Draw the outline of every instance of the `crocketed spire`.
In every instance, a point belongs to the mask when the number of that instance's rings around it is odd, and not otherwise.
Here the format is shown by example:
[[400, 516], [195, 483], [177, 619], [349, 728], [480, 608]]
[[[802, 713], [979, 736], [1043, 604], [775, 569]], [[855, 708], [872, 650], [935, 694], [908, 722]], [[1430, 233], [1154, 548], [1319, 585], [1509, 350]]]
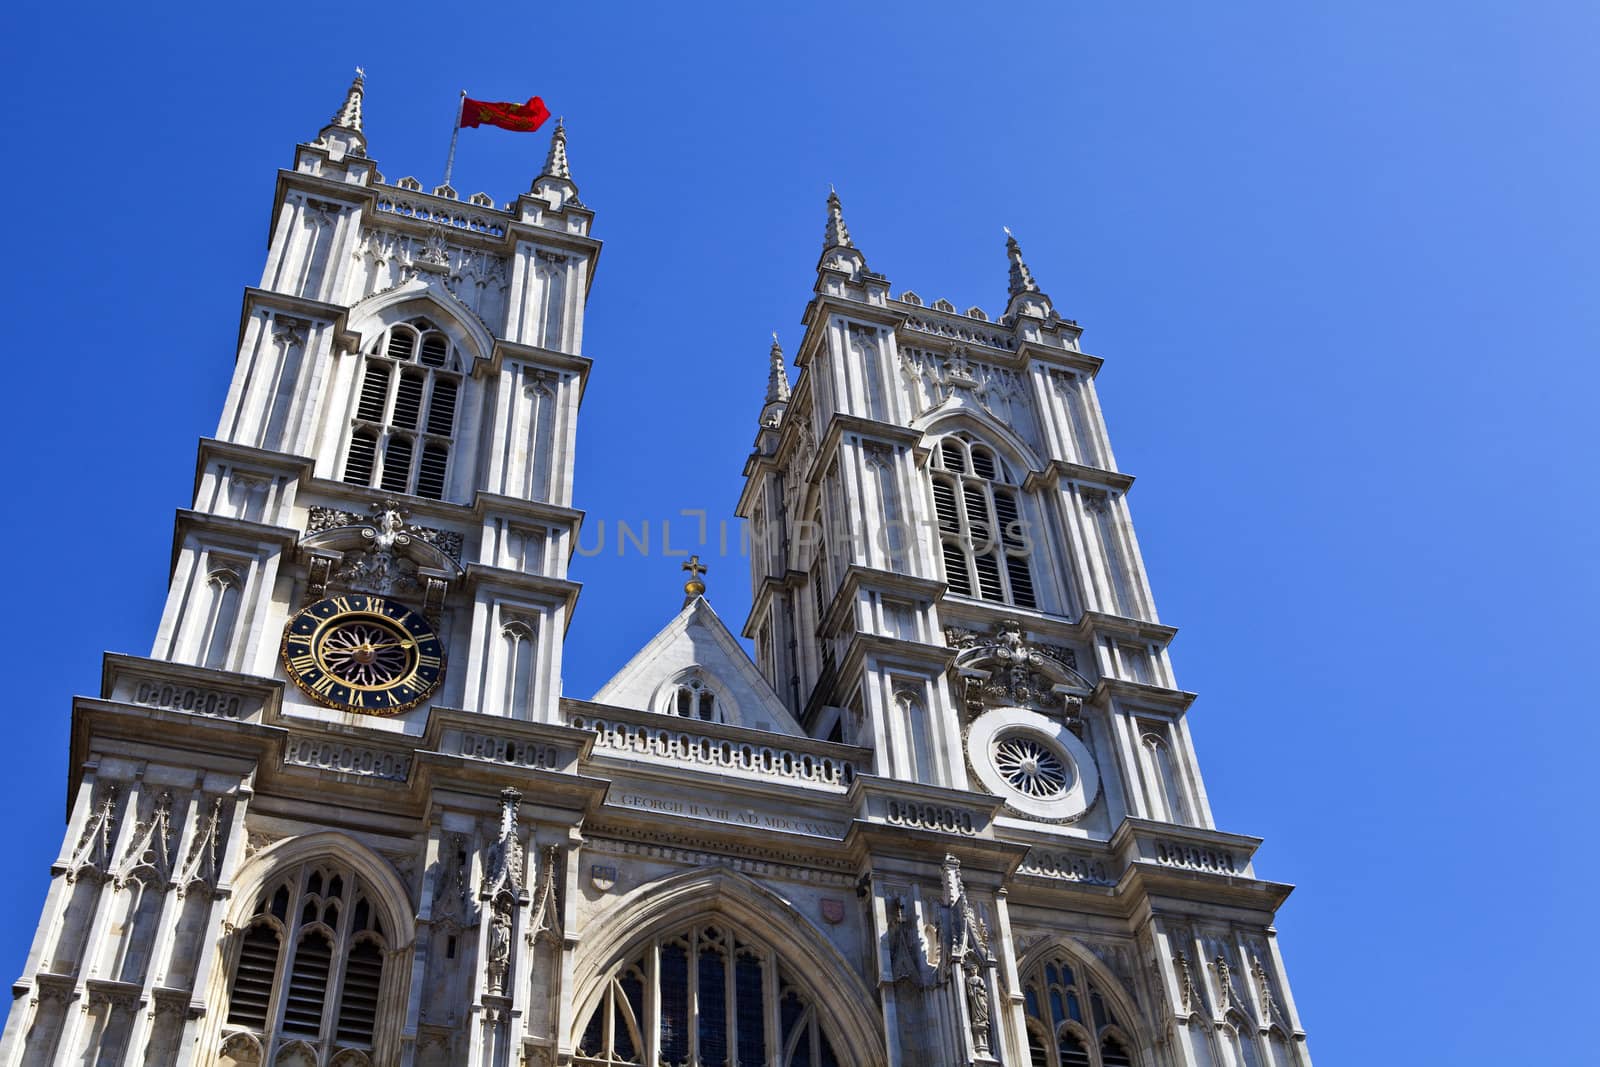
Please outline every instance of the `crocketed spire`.
[[764, 428], [774, 428], [780, 425], [786, 412], [791, 393], [786, 368], [786, 360], [775, 331], [769, 354], [769, 378], [765, 401], [760, 418], [760, 425]]
[[766, 397], [766, 404], [785, 403], [790, 399], [790, 388], [787, 376], [785, 356], [775, 332], [769, 355], [769, 380]]
[[559, 179], [571, 180], [571, 174], [568, 162], [564, 118], [559, 118], [552, 134], [550, 145], [541, 177], [551, 177]]
[[329, 126], [362, 133], [362, 107], [364, 92], [364, 70], [358, 66], [344, 102], [329, 122]]
[[830, 187], [828, 199], [828, 218], [825, 230], [825, 238], [824, 251], [837, 247], [854, 248], [847, 226], [843, 220], [841, 204], [837, 192]]
[[1019, 244], [1008, 228], [1004, 228], [1007, 236], [1007, 252], [1010, 263], [1009, 272], [1009, 296], [1014, 297], [1025, 292], [1040, 292], [1039, 287], [1033, 277], [1031, 271], [1023, 260]]

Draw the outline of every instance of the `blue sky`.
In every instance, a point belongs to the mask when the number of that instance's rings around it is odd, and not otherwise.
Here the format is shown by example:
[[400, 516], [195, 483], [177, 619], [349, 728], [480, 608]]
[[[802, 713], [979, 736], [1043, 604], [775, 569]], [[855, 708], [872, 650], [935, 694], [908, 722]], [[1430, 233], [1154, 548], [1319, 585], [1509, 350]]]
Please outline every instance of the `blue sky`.
[[[1106, 363], [1099, 384], [1163, 619], [1182, 628], [1173, 652], [1219, 825], [1265, 837], [1258, 872], [1300, 885], [1278, 923], [1313, 1052], [1322, 1063], [1500, 1064], [1515, 1033], [1557, 1064], [1589, 1059], [1535, 1019], [1575, 1019], [1593, 973], [1571, 929], [1598, 871], [1591, 824], [1596, 731], [1588, 631], [1597, 589], [1594, 500], [1600, 8], [1581, 3], [1240, 3], [1202, 5], [580, 5], [197, 8], [58, 5], [11, 11], [1, 46], [10, 241], [1, 262], [8, 342], [5, 453], [10, 458], [11, 750], [0, 797], [13, 813], [0, 967], [20, 968], [61, 833], [70, 695], [97, 691], [101, 651], [148, 652], [165, 589], [173, 511], [190, 503], [196, 438], [213, 433], [231, 368], [242, 288], [259, 279], [276, 168], [333, 113], [356, 63], [366, 66], [369, 150], [387, 176], [439, 180], [457, 93], [517, 101], [537, 92], [568, 121], [573, 171], [607, 244], [590, 302], [576, 503], [595, 520], [671, 518], [684, 507], [730, 516], [762, 394], [770, 330], [793, 349], [820, 248], [824, 195], [837, 184], [858, 247], [900, 289], [999, 312], [1006, 292], [1002, 224], [1015, 229], [1038, 279]], [[574, 566], [585, 587], [568, 641], [566, 692], [589, 696], [679, 605], [677, 561], [607, 553]], [[510, 200], [538, 173], [547, 138], [485, 129], [462, 133], [455, 185]], [[749, 604], [743, 562], [712, 560], [710, 599], [735, 627]]]

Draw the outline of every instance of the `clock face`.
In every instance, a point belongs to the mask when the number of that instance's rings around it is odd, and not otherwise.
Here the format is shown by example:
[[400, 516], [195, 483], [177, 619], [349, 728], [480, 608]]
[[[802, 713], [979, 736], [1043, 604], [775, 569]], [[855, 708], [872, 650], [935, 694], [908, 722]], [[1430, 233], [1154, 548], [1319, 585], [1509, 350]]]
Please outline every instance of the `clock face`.
[[423, 617], [396, 602], [361, 594], [346, 594], [317, 601], [293, 616], [287, 624], [282, 645], [282, 658], [289, 677], [313, 699], [329, 707], [376, 714], [391, 714], [417, 706], [435, 691], [444, 674], [444, 652], [440, 640]]

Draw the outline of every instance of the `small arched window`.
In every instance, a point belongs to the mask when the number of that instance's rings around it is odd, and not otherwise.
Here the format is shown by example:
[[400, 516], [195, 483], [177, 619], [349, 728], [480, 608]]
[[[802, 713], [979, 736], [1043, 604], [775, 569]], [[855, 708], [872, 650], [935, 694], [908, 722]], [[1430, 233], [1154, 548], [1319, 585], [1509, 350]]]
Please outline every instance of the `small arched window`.
[[[1134, 1046], [1115, 1014], [1102, 988], [1086, 972], [1082, 965], [1058, 953], [1036, 963], [1024, 976], [1024, 1006], [1028, 1026], [1031, 1067], [1133, 1067], [1144, 1062], [1133, 1053]], [[1043, 1040], [1044, 1034], [1053, 1034], [1053, 1040]]]
[[742, 933], [719, 924], [700, 926], [654, 940], [610, 978], [582, 1030], [574, 1063], [583, 1067], [618, 1067], [642, 1064], [777, 1064], [781, 1067], [836, 1067], [849, 1062], [835, 1055], [827, 1020], [801, 982], [778, 961], [774, 953]]
[[1029, 561], [1030, 541], [1019, 488], [1011, 483], [1005, 468], [989, 447], [972, 439], [966, 433], [942, 437], [933, 454], [931, 479], [942, 556], [951, 593], [1029, 608], [1037, 607]]
[[239, 935], [230, 981], [223, 1044], [246, 1034], [263, 1050], [262, 1062], [273, 1062], [274, 1050], [290, 1042], [308, 1042], [320, 1050], [325, 1062], [346, 1048], [371, 1053], [377, 1037], [388, 941], [386, 933], [362, 882], [348, 867], [326, 861], [309, 863], [269, 883]]
[[392, 325], [378, 337], [365, 354], [342, 478], [346, 483], [435, 499], [444, 498], [462, 381], [462, 356], [445, 334], [425, 318]]
[[210, 609], [201, 643], [201, 666], [223, 669], [227, 663], [228, 653], [239, 610], [243, 583], [241, 572], [245, 569], [241, 564], [223, 563], [213, 567], [208, 576], [207, 583], [211, 593]]
[[1147, 783], [1147, 801], [1150, 807], [1149, 818], [1187, 825], [1192, 822], [1169, 741], [1153, 730], [1146, 730], [1141, 736], [1142, 769]]
[[675, 683], [670, 691], [664, 711], [687, 718], [710, 722], [725, 722], [725, 709], [720, 706], [715, 691], [704, 678], [696, 672], [684, 676]]

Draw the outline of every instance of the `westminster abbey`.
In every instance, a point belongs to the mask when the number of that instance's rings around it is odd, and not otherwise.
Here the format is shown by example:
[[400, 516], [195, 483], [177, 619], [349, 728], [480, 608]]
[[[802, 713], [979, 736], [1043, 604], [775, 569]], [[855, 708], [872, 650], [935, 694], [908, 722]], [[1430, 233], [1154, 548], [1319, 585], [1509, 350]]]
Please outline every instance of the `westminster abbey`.
[[245, 295], [234, 374], [215, 434], [200, 441], [194, 499], [177, 514], [169, 593], [148, 657], [107, 654], [99, 698], [77, 698], [72, 711], [68, 822], [0, 1047], [0, 1067], [623, 1067], [1310, 1067], [1273, 922], [1290, 888], [1257, 876], [1254, 838], [1215, 828], [1167, 650], [1176, 631], [1158, 620], [1094, 384], [1099, 366], [1008, 239], [1009, 295], [998, 315], [893, 291], [852, 238], [833, 195], [798, 348], [751, 346], [768, 375], [737, 511], [749, 531], [753, 602], [742, 619], [713, 612], [692, 562], [682, 610], [589, 700], [562, 694], [563, 639], [581, 590], [567, 575], [583, 514], [572, 507], [577, 406], [595, 363], [583, 353], [585, 310], [599, 248], [557, 124], [543, 170], [513, 203], [381, 175], [366, 149], [360, 77], [333, 118], [277, 177], [265, 269]]

